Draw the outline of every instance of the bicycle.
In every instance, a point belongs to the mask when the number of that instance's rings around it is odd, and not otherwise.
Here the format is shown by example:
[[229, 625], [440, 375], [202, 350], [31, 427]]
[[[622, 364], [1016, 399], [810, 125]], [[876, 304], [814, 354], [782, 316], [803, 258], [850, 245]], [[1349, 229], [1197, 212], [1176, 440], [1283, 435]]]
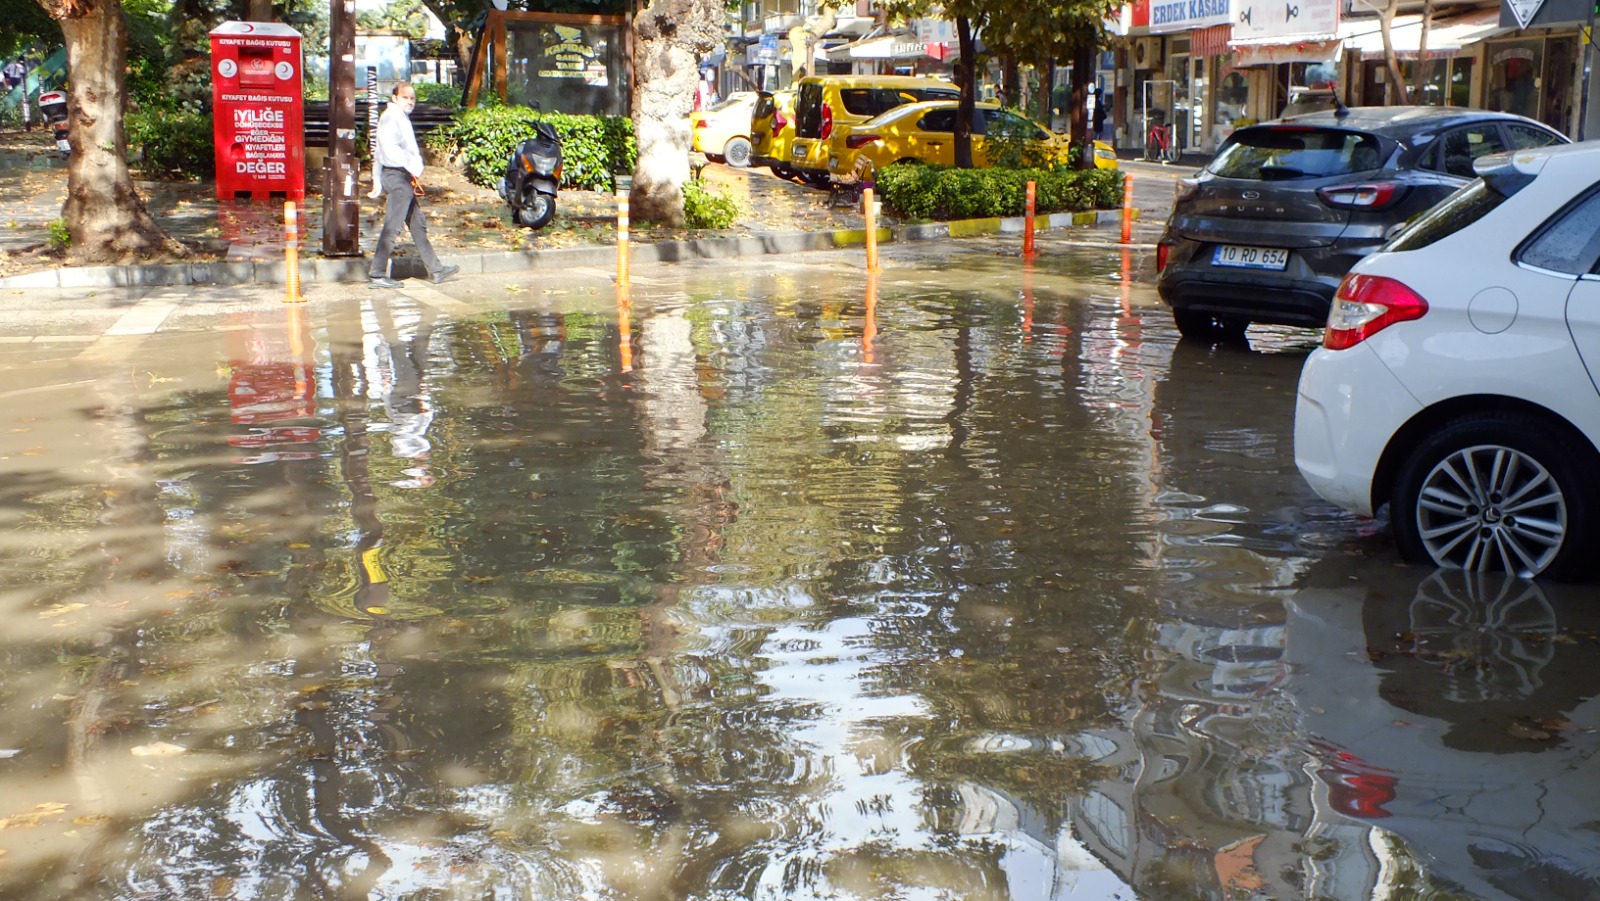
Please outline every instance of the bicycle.
[[1171, 125], [1164, 125], [1157, 121], [1150, 125], [1144, 145], [1144, 160], [1149, 161], [1156, 161], [1172, 163], [1178, 162], [1181, 154]]

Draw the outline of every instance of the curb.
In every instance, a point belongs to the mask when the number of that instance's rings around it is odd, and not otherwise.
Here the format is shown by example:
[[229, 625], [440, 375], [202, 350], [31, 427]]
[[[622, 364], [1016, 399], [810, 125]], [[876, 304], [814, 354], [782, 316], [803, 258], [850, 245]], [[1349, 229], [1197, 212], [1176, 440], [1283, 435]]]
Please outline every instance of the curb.
[[[119, 288], [177, 286], [221, 286], [241, 284], [284, 284], [288, 270], [285, 262], [214, 262], [190, 264], [65, 267], [0, 278], [0, 289]], [[633, 244], [631, 260], [642, 264], [708, 259], [725, 259], [835, 249], [866, 244], [865, 229]], [[449, 257], [465, 275], [612, 265], [616, 260], [615, 244], [586, 247], [494, 253]], [[896, 243], [1006, 233], [1023, 233], [1026, 219], [1018, 216], [879, 227], [878, 241]], [[340, 259], [316, 259], [302, 262], [301, 282], [365, 282], [368, 277], [366, 257]], [[1120, 223], [1120, 209], [1036, 216], [1036, 230]], [[395, 258], [392, 274], [398, 278], [427, 276], [416, 258]]]

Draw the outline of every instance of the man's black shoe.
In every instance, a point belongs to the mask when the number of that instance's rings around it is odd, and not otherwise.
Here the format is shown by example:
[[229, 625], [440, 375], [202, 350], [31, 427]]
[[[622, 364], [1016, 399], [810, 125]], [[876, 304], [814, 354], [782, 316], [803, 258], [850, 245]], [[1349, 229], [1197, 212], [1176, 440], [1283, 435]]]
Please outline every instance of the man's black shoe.
[[402, 287], [399, 281], [386, 277], [378, 277], [369, 279], [369, 288], [377, 289], [379, 288], [394, 289]]
[[445, 265], [435, 272], [431, 274], [430, 279], [432, 283], [437, 284], [443, 283], [461, 271], [459, 265]]

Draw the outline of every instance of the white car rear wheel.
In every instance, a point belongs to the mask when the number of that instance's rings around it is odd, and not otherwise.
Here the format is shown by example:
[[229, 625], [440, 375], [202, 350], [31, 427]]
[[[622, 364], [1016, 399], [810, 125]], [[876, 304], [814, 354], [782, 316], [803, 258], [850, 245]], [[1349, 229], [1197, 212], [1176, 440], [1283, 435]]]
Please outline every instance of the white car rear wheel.
[[1584, 576], [1588, 557], [1593, 553], [1595, 492], [1594, 451], [1535, 417], [1511, 413], [1484, 413], [1455, 420], [1421, 443], [1403, 463], [1391, 500], [1391, 522], [1401, 555], [1411, 562], [1483, 572], [1505, 572], [1525, 578], [1544, 576], [1569, 579]]

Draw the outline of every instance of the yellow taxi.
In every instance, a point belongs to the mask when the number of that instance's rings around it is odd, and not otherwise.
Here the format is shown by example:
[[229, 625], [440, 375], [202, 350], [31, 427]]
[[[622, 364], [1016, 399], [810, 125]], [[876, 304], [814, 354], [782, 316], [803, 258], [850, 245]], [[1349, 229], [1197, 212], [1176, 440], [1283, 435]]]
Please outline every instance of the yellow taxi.
[[750, 132], [752, 151], [751, 166], [768, 166], [775, 175], [784, 178], [793, 178], [796, 172], [789, 164], [789, 150], [794, 136], [795, 106], [796, 92], [792, 90], [781, 90], [774, 92], [760, 92], [753, 111]]
[[796, 83], [795, 135], [791, 142], [788, 162], [798, 175], [813, 185], [825, 188], [830, 180], [829, 157], [834, 133], [843, 127], [862, 122], [904, 104], [943, 98], [956, 99], [960, 90], [953, 84], [936, 79], [914, 76], [853, 75], [806, 76]]
[[[944, 165], [955, 165], [955, 124], [957, 101], [939, 100], [903, 105], [862, 123], [836, 130], [830, 150], [830, 173], [836, 178], [870, 178], [874, 172], [899, 161], [916, 161]], [[973, 162], [976, 167], [992, 166], [996, 142], [991, 139], [1002, 135], [1022, 137], [1027, 154], [1044, 164], [1068, 162], [1069, 139], [1012, 110], [1007, 110], [994, 103], [976, 103], [974, 114], [972, 142]], [[1117, 158], [1109, 143], [1094, 141], [1095, 167], [1105, 169], [1118, 169]]]
[[707, 158], [741, 168], [750, 165], [752, 152], [750, 134], [752, 116], [758, 97], [757, 92], [731, 92], [725, 99], [705, 109], [693, 113], [690, 118], [693, 138], [693, 149], [704, 154]]

